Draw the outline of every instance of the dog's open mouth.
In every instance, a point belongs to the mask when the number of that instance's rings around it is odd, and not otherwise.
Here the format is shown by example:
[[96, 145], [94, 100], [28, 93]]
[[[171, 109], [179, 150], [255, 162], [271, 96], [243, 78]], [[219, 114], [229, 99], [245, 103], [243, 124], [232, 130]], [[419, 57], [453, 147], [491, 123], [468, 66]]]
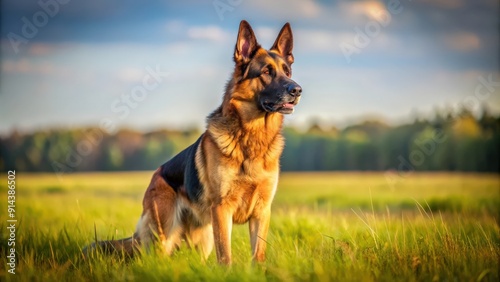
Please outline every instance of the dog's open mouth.
[[276, 112], [284, 114], [292, 114], [298, 101], [295, 99], [291, 100], [293, 101], [288, 101], [268, 102], [264, 102], [263, 101], [262, 106], [266, 112]]
[[262, 105], [266, 111], [271, 112], [278, 112], [284, 114], [288, 114], [293, 113], [295, 105], [296, 105], [295, 101], [289, 101], [291, 102], [271, 103], [263, 103]]
[[282, 104], [278, 110], [280, 113], [287, 114], [291, 113], [295, 110], [294, 109], [295, 104], [292, 102], [289, 102]]

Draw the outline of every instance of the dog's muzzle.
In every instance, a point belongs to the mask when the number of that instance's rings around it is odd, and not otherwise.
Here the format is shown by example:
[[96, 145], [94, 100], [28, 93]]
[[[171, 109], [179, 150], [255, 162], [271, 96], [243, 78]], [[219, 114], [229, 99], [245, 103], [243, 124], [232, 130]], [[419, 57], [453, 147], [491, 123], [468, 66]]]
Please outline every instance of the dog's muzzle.
[[286, 88], [287, 91], [286, 98], [285, 98], [281, 100], [285, 100], [280, 104], [278, 104], [278, 108], [277, 111], [283, 114], [289, 114], [293, 113], [295, 105], [297, 105], [300, 99], [301, 94], [302, 90], [301, 86], [294, 82], [291, 82]]

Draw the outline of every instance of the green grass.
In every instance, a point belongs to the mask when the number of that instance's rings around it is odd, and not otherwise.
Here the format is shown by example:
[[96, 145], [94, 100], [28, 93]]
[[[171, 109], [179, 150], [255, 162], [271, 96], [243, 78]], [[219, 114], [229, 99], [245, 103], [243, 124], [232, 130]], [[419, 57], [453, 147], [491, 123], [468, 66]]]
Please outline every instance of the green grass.
[[194, 280], [261, 281], [499, 281], [500, 231], [498, 225], [500, 206], [500, 180], [498, 175], [459, 174], [413, 174], [390, 186], [383, 173], [328, 173], [282, 174], [279, 189], [275, 199], [268, 243], [267, 261], [261, 265], [252, 265], [247, 225], [236, 227], [232, 232], [233, 266], [228, 268], [217, 266], [214, 252], [205, 263], [196, 252], [185, 247], [169, 258], [153, 251], [131, 260], [98, 255], [90, 260], [83, 260], [80, 249], [92, 241], [96, 232], [99, 239], [119, 238], [131, 235], [141, 212], [142, 196], [151, 174], [145, 172], [121, 173], [96, 173], [64, 175], [60, 180], [53, 174], [33, 174], [17, 173], [16, 215], [18, 222], [16, 238], [17, 266], [15, 275], [7, 274], [7, 218], [6, 213], [7, 191], [5, 174], [0, 175], [0, 199], [1, 255], [0, 281], [190, 281]]

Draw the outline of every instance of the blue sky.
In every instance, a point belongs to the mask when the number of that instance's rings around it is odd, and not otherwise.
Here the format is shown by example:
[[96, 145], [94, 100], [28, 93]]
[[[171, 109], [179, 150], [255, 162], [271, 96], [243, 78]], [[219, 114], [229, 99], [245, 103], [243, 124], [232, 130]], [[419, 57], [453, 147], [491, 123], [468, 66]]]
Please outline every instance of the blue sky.
[[[131, 1], [94, 1], [58, 0], [24, 1], [2, 0], [0, 108], [0, 132], [58, 127], [76, 127], [106, 124], [121, 127], [129, 126], [142, 130], [167, 127], [203, 126], [205, 117], [220, 104], [223, 88], [232, 70], [232, 57], [239, 21], [245, 18], [252, 25], [261, 44], [269, 48], [284, 22], [291, 22], [295, 40], [294, 78], [304, 89], [303, 98], [295, 113], [286, 119], [288, 124], [305, 125], [312, 120], [340, 125], [368, 117], [383, 119], [393, 124], [409, 120], [417, 113], [430, 116], [435, 108], [454, 108], [465, 105], [477, 111], [479, 103], [486, 104], [494, 113], [500, 113], [500, 77], [498, 69], [498, 0], [459, 0], [321, 1], [299, 0]], [[145, 81], [155, 86], [145, 92], [139, 92]], [[158, 81], [151, 77], [151, 69], [162, 74]], [[479, 86], [482, 82], [490, 80], [489, 86]], [[130, 102], [130, 96], [138, 98]]]

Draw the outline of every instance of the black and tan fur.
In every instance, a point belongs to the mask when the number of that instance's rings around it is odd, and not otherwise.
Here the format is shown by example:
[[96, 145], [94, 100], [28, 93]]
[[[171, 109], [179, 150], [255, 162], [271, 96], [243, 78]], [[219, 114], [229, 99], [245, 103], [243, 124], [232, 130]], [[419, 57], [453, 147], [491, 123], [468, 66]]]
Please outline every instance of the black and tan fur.
[[98, 247], [106, 251], [123, 251], [131, 255], [139, 246], [147, 246], [158, 240], [166, 254], [170, 254], [184, 241], [200, 250], [205, 259], [215, 246], [218, 261], [223, 264], [231, 264], [231, 225], [249, 222], [250, 239], [254, 260], [261, 261], [265, 260], [266, 242], [271, 212], [271, 204], [277, 188], [280, 156], [284, 146], [284, 140], [281, 134], [283, 115], [293, 112], [293, 108], [299, 101], [302, 89], [291, 78], [293, 40], [290, 24], [285, 24], [271, 49], [267, 51], [258, 44], [252, 29], [246, 21], [241, 21], [234, 56], [235, 67], [233, 75], [227, 85], [221, 106], [208, 116], [206, 130], [196, 142], [157, 169], [144, 195], [142, 214], [133, 237], [121, 240], [96, 242], [86, 249], [85, 253]]

